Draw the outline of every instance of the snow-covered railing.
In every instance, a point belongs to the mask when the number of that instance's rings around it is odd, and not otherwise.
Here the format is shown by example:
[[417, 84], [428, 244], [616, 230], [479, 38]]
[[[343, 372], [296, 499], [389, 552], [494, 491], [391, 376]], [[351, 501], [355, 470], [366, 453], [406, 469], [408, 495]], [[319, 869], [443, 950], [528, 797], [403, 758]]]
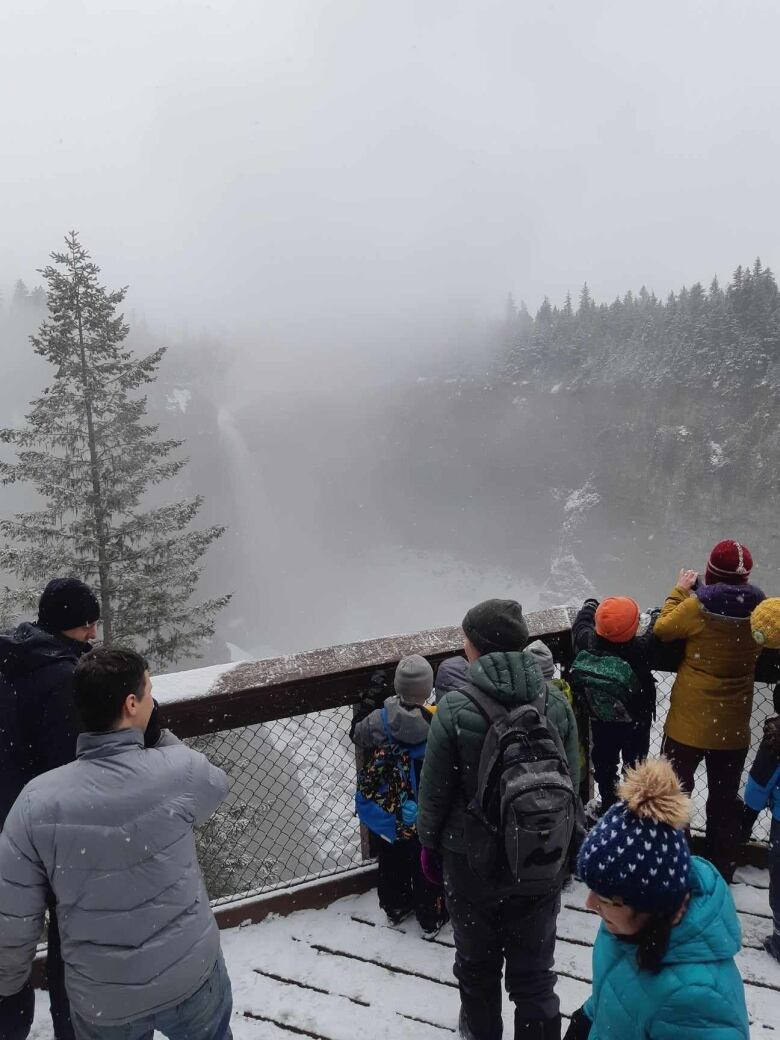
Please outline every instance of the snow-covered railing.
[[[319, 649], [277, 658], [208, 667], [154, 678], [154, 694], [163, 707], [169, 724], [178, 736], [199, 736], [217, 730], [255, 724], [356, 703], [377, 668], [392, 668], [405, 654], [420, 653], [435, 665], [446, 657], [462, 651], [463, 635], [460, 627], [449, 627]], [[544, 638], [558, 660], [566, 660], [570, 654], [570, 610], [562, 607], [532, 613], [526, 617], [533, 637]]]
[[[229, 800], [199, 834], [199, 851], [212, 897], [232, 919], [260, 897], [269, 909], [299, 905], [371, 884], [372, 874], [365, 866], [367, 850], [353, 813], [355, 754], [348, 735], [352, 709], [378, 668], [391, 673], [401, 656], [420, 652], [434, 664], [462, 649], [462, 631], [458, 626], [325, 648], [278, 658], [210, 667], [154, 678], [154, 692], [173, 731], [194, 744], [229, 771], [233, 782]], [[571, 608], [555, 608], [527, 615], [531, 633], [548, 643], [557, 662], [564, 667], [571, 662]], [[771, 688], [766, 684], [780, 681], [780, 654], [764, 654], [758, 663], [754, 736], [758, 741], [764, 714], [771, 711]], [[659, 681], [659, 715], [662, 722], [676, 664], [675, 648], [661, 647], [656, 665]], [[660, 721], [654, 732], [652, 751], [660, 750]]]

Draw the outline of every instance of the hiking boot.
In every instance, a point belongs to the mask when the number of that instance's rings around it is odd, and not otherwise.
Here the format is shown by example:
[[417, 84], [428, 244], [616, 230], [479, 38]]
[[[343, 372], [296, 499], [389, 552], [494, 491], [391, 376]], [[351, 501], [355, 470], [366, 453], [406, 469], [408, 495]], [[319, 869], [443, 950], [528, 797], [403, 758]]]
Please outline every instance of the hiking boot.
[[780, 936], [773, 934], [766, 937], [763, 941], [763, 947], [766, 952], [780, 963]]
[[423, 940], [430, 942], [437, 938], [448, 919], [444, 919], [431, 927], [425, 927], [421, 925], [421, 936]]
[[444, 926], [449, 922], [450, 918], [445, 906], [443, 899], [437, 900], [434, 909], [435, 917], [429, 917], [425, 914], [423, 919], [418, 918], [423, 940], [431, 941], [437, 937]]
[[515, 1011], [515, 1023], [514, 1040], [561, 1040], [561, 1018], [560, 1014], [551, 1019], [540, 1020], [536, 1019], [532, 1020], [521, 1018], [518, 1011]]
[[409, 907], [398, 910], [392, 911], [385, 911], [389, 927], [398, 927], [401, 923], [412, 915], [414, 911], [412, 907]]

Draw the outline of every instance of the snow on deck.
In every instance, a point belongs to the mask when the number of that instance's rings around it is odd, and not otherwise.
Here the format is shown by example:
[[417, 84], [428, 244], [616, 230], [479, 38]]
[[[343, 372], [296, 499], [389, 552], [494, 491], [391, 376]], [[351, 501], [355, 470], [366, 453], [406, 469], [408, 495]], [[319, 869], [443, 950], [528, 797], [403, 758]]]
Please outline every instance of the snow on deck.
[[[459, 1000], [452, 968], [454, 951], [451, 928], [445, 928], [435, 942], [424, 942], [413, 919], [391, 929], [377, 904], [376, 892], [344, 898], [324, 910], [309, 910], [222, 932], [222, 943], [234, 995], [233, 1033], [236, 1040], [289, 1040], [302, 1036], [322, 1040], [436, 1040], [456, 1035]], [[738, 873], [739, 883], [731, 888], [742, 924], [744, 947], [736, 959], [745, 982], [752, 1040], [764, 1039], [780, 1030], [780, 965], [761, 949], [761, 939], [771, 931], [767, 872], [747, 867]], [[575, 882], [563, 894], [563, 908], [559, 918], [555, 965], [563, 1014], [567, 1016], [584, 1002], [590, 992], [591, 948], [598, 926], [598, 917], [584, 909], [585, 887]], [[52, 1040], [45, 993], [39, 993], [32, 1040]], [[512, 1022], [512, 1009], [505, 996], [505, 1024]]]

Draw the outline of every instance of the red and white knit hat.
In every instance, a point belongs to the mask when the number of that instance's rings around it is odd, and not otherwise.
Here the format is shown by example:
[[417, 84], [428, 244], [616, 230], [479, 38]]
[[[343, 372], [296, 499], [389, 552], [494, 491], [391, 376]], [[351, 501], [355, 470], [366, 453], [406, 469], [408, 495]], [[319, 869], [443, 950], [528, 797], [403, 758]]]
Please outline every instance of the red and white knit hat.
[[718, 543], [712, 550], [708, 560], [705, 578], [706, 584], [725, 583], [738, 585], [747, 583], [753, 566], [753, 559], [747, 547], [733, 540], [725, 540]]

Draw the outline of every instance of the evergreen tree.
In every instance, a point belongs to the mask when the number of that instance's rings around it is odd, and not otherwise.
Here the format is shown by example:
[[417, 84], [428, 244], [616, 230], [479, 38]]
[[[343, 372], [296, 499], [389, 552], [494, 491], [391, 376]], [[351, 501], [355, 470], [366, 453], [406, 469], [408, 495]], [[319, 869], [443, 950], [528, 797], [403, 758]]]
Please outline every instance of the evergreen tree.
[[533, 319], [530, 314], [524, 300], [522, 300], [520, 306], [517, 317], [517, 323], [519, 334], [521, 339], [526, 339], [533, 328]]
[[528, 329], [517, 341], [511, 359], [510, 372], [539, 375], [553, 383], [565, 380], [569, 386], [599, 383], [696, 388], [715, 391], [721, 396], [733, 396], [760, 390], [776, 398], [780, 397], [780, 290], [771, 270], [757, 258], [752, 265], [737, 268], [725, 292], [714, 278], [706, 292], [700, 281], [669, 294], [663, 303], [643, 285], [636, 296], [630, 291], [609, 305], [595, 303], [586, 283], [581, 292], [576, 313], [572, 314], [571, 297], [568, 293], [560, 311], [546, 297], [535, 318], [527, 318]]
[[581, 290], [579, 299], [578, 316], [582, 317], [588, 314], [594, 307], [593, 301], [587, 282], [583, 286]]
[[0, 431], [1, 440], [16, 447], [17, 463], [0, 462], [2, 483], [32, 483], [46, 502], [42, 509], [0, 521], [0, 530], [11, 544], [0, 550], [0, 566], [16, 574], [23, 588], [5, 591], [5, 608], [33, 605], [45, 582], [55, 575], [76, 575], [94, 586], [101, 602], [104, 642], [137, 645], [160, 667], [198, 652], [199, 644], [214, 633], [214, 617], [230, 598], [226, 596], [191, 604], [206, 549], [225, 529], [217, 526], [195, 531], [190, 526], [202, 504], [201, 498], [143, 509], [142, 498], [152, 488], [177, 475], [187, 460], [172, 458], [181, 441], [156, 439], [157, 427], [143, 422], [147, 399], [136, 392], [154, 380], [165, 348], [138, 359], [122, 345], [130, 330], [119, 310], [127, 289], [109, 291], [98, 282], [99, 269], [72, 231], [65, 239], [65, 252], [52, 254], [52, 263], [41, 272], [47, 284], [49, 315], [31, 341], [36, 352], [54, 366], [53, 382], [31, 405], [26, 427]]
[[22, 279], [18, 279], [15, 285], [12, 300], [12, 306], [17, 309], [23, 309], [26, 305], [30, 294], [25, 283]]
[[549, 298], [545, 295], [543, 302], [538, 311], [536, 317], [536, 323], [547, 325], [551, 324], [553, 317], [553, 313]]

